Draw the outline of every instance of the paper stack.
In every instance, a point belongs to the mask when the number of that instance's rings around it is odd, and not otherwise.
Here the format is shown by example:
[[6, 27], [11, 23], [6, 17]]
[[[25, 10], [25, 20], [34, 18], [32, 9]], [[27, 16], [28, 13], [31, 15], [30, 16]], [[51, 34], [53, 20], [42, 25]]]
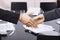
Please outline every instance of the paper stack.
[[47, 31], [51, 31], [56, 30], [51, 26], [43, 24], [39, 24], [37, 27], [37, 28], [28, 27], [25, 25], [23, 25], [24, 28], [35, 33], [39, 33]]

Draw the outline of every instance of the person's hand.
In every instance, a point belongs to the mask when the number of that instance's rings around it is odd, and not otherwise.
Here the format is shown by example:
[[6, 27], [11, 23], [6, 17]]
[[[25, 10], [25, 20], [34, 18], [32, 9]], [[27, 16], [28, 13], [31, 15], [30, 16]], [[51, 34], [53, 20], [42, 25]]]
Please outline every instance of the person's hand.
[[20, 15], [20, 19], [19, 20], [24, 24], [29, 27], [30, 26], [34, 25], [33, 24], [31, 20], [33, 19], [30, 17], [33, 13], [32, 12], [30, 13], [24, 13]]
[[23, 15], [22, 13], [19, 20], [24, 24], [29, 27], [31, 27], [36, 28], [38, 24], [43, 22], [44, 20], [44, 16], [45, 15], [41, 14], [37, 16], [32, 18], [30, 16], [34, 13], [24, 13]]
[[41, 14], [37, 16], [32, 19], [33, 25], [33, 27], [37, 27], [37, 25], [42, 23], [43, 21], [44, 23], [44, 16], [45, 15]]

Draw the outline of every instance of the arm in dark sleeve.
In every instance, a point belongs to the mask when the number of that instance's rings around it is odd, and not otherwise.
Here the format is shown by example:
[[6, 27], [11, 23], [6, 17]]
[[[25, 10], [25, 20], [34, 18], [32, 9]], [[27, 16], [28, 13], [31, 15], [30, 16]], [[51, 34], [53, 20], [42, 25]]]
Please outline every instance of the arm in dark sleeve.
[[21, 15], [10, 11], [9, 11], [1, 9], [0, 10], [0, 19], [4, 20], [5, 21], [11, 22], [12, 23], [17, 24], [19, 16]]
[[50, 11], [44, 13], [45, 21], [48, 21], [53, 20], [59, 18], [60, 18], [60, 8], [55, 8], [57, 9], [54, 9]]

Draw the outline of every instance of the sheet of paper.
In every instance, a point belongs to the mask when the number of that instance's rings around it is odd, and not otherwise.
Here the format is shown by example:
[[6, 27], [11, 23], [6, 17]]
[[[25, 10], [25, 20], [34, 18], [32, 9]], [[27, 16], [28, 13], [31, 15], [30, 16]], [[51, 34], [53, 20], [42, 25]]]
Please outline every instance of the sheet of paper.
[[7, 31], [13, 31], [8, 35], [10, 36], [14, 33], [15, 29], [14, 25], [15, 27], [15, 24], [7, 22], [5, 23], [0, 24], [0, 34], [7, 34]]
[[0, 30], [6, 31], [9, 30], [15, 30], [14, 24], [7, 22], [8, 23], [4, 23], [0, 24]]
[[36, 27], [38, 28], [34, 28], [28, 27], [25, 25], [23, 25], [24, 28], [31, 31], [35, 33], [38, 33], [47, 31], [51, 31], [56, 30], [51, 26], [43, 24], [40, 24]]

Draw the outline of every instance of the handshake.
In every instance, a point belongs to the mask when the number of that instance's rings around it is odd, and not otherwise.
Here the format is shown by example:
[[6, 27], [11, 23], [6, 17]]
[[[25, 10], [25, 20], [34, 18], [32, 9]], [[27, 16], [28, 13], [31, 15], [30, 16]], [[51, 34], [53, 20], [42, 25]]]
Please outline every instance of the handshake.
[[19, 21], [20, 21], [24, 24], [29, 27], [33, 27], [36, 28], [38, 24], [43, 22], [44, 20], [44, 15], [42, 14], [39, 15], [34, 17], [31, 17], [33, 13], [33, 12], [29, 13], [25, 13], [21, 14], [20, 15]]

